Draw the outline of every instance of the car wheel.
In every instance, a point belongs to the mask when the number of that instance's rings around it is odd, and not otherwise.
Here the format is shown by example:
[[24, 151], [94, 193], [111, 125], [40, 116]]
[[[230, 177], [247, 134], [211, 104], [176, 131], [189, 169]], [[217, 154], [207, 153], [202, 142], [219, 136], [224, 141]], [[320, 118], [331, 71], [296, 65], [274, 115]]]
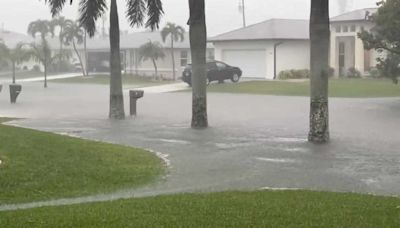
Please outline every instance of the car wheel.
[[240, 76], [236, 73], [232, 76], [231, 81], [236, 83], [237, 82], [240, 80]]

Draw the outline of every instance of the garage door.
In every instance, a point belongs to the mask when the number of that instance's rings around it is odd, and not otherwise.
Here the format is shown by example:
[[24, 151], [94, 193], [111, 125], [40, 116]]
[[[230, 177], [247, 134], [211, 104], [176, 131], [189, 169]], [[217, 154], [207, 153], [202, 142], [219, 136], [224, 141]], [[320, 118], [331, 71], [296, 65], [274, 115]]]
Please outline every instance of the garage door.
[[222, 61], [227, 63], [229, 65], [236, 66], [242, 69], [243, 73], [243, 77], [254, 78], [268, 78], [266, 73], [267, 69], [266, 62], [266, 51], [262, 50], [223, 50], [222, 55]]

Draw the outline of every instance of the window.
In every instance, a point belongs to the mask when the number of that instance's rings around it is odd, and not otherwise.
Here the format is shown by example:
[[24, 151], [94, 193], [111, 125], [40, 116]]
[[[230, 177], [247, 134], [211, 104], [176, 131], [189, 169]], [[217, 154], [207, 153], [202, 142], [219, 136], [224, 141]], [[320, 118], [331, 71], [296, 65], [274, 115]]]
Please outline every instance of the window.
[[343, 28], [343, 32], [348, 32], [348, 26], [344, 26]]
[[340, 26], [336, 26], [336, 33], [340, 33], [341, 31], [341, 26], [339, 25]]
[[208, 58], [207, 56], [208, 60], [214, 60], [215, 59], [214, 52], [215, 51], [209, 50], [208, 53]]
[[217, 68], [220, 70], [222, 70], [226, 68], [226, 65], [220, 62], [216, 62]]
[[181, 51], [180, 59], [180, 63], [182, 67], [185, 67], [188, 63], [188, 51]]
[[352, 25], [350, 29], [352, 31], [350, 32], [355, 32], [356, 30], [356, 26], [354, 25]]

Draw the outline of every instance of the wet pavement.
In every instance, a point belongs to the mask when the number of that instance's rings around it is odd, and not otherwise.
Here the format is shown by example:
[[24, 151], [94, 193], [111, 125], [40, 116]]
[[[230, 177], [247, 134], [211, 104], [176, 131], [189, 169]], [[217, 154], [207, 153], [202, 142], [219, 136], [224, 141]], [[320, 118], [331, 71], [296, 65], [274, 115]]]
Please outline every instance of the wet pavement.
[[[275, 189], [286, 188], [369, 193], [381, 195], [400, 195], [400, 98], [370, 99], [330, 99], [331, 141], [328, 145], [314, 145], [307, 142], [309, 98], [303, 97], [291, 97], [237, 94], [209, 94], [209, 118], [210, 128], [203, 130], [190, 130], [191, 94], [186, 92], [168, 93], [148, 93], [138, 103], [138, 116], [134, 118], [128, 117], [123, 121], [111, 121], [106, 118], [108, 114], [108, 86], [99, 86], [51, 84], [47, 90], [42, 89], [40, 84], [26, 84], [17, 104], [10, 105], [4, 90], [0, 95], [0, 116], [11, 116], [28, 118], [10, 124], [91, 139], [145, 148], [163, 154], [168, 160], [169, 166], [167, 175], [160, 181], [150, 186], [134, 190], [126, 189], [116, 193], [19, 205], [0, 206], [0, 211], [20, 208], [88, 202], [182, 192], [237, 190]], [[125, 100], [127, 111], [129, 100]]]

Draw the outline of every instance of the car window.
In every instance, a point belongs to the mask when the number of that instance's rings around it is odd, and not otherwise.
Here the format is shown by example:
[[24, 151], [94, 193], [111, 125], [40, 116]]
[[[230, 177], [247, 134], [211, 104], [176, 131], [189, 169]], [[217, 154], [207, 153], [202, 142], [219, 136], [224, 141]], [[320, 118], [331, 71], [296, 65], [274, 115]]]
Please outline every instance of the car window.
[[217, 68], [220, 70], [222, 70], [226, 68], [226, 65], [222, 63], [218, 62], [216, 62]]

